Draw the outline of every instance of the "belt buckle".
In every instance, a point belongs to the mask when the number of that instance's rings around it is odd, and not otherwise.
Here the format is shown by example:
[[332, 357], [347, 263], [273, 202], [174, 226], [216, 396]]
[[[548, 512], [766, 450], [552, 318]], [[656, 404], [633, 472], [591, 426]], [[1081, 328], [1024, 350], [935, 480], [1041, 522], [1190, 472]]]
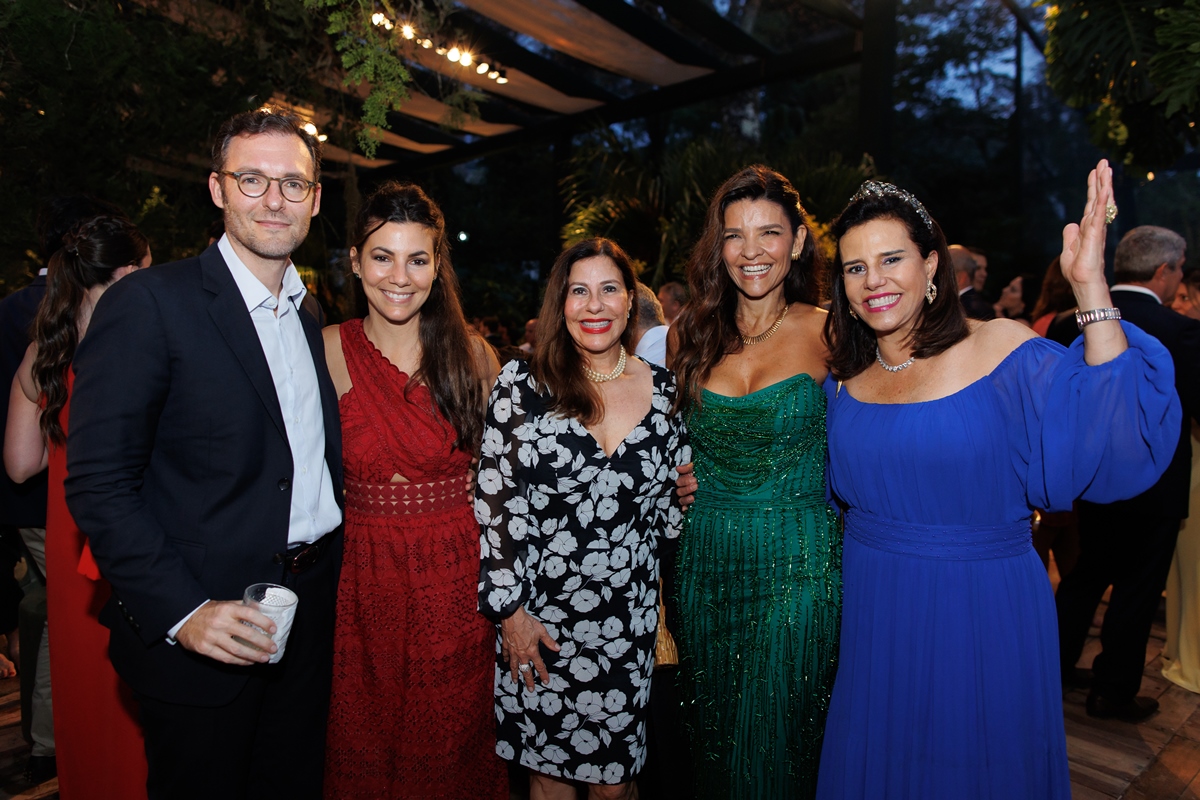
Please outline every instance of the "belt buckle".
[[288, 558], [287, 568], [293, 574], [300, 574], [316, 563], [320, 553], [320, 546], [316, 543], [310, 543], [302, 548], [294, 555]]

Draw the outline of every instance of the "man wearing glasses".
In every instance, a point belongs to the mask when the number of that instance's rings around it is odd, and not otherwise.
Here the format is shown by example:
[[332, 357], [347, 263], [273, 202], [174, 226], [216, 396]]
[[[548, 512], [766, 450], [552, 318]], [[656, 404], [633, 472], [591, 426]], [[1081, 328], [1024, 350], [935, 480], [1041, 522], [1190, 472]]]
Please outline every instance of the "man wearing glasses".
[[[145, 729], [150, 798], [320, 797], [342, 514], [341, 447], [336, 395], [327, 371], [318, 321], [301, 306], [306, 292], [289, 255], [302, 243], [321, 202], [319, 145], [292, 117], [261, 111], [235, 115], [218, 132], [209, 184], [214, 203], [223, 210], [226, 234], [200, 256], [138, 273], [106, 293], [77, 352], [68, 446], [67, 501], [114, 593], [100, 618], [111, 630], [110, 652], [115, 668], [134, 691]], [[276, 664], [265, 663], [277, 646], [255, 627], [274, 632], [272, 621], [240, 603], [245, 587], [262, 582], [287, 585], [300, 598], [284, 657]]]

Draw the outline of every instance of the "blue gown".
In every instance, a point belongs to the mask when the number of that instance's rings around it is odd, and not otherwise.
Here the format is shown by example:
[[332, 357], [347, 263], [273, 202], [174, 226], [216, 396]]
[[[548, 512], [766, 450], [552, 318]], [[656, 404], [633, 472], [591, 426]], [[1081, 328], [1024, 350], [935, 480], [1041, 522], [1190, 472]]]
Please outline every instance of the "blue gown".
[[1070, 797], [1058, 658], [1055, 607], [1047, 575], [1031, 544], [1030, 508], [1066, 509], [1077, 496], [1103, 503], [1132, 496], [1151, 486], [1169, 463], [1177, 443], [1181, 412], [1169, 353], [1154, 339], [1123, 323], [1131, 348], [1111, 362], [1091, 368], [1084, 363], [1081, 338], [1070, 351], [1040, 337], [1023, 343], [987, 376], [948, 397], [910, 405], [857, 402], [844, 388], [833, 394], [829, 412], [830, 480], [835, 495], [847, 506], [843, 558], [844, 591], [840, 654], [818, 775], [818, 798], [877, 800], [1034, 800]]

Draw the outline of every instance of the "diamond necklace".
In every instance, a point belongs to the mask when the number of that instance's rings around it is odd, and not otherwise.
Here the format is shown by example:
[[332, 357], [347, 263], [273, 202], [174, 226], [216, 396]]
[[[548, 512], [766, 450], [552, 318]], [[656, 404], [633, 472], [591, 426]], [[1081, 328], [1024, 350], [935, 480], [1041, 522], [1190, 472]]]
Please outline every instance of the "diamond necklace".
[[744, 345], [753, 345], [765, 341], [775, 334], [780, 327], [788, 311], [789, 306], [786, 302], [782, 310], [772, 326], [764, 332], [757, 335], [748, 337], [744, 335], [740, 335]]
[[627, 360], [627, 352], [621, 344], [618, 361], [614, 369], [610, 373], [604, 374], [596, 372], [585, 365], [584, 370], [586, 377], [593, 382], [600, 383], [608, 382], [616, 379], [622, 374], [626, 366]]
[[897, 373], [911, 366], [914, 362], [914, 357], [910, 356], [907, 360], [900, 364], [896, 365], [892, 365], [885, 362], [882, 357], [878, 345], [876, 346], [876, 357], [877, 361], [883, 369], [891, 373]]

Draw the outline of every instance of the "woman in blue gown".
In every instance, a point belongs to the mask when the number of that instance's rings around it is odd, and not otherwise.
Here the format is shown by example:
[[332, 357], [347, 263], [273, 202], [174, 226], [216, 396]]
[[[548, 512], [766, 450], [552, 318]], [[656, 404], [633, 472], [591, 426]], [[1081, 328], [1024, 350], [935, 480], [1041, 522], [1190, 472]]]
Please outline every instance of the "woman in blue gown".
[[943, 234], [915, 197], [889, 184], [867, 182], [833, 225], [839, 244], [827, 329], [832, 365], [828, 425], [831, 487], [846, 509], [843, 560], [844, 591], [840, 655], [818, 776], [818, 798], [1025, 800], [1070, 797], [1052, 593], [1045, 571], [1031, 544], [1030, 508], [1066, 509], [1077, 496], [1102, 502], [1133, 496], [1153, 484], [1172, 457], [1180, 413], [1169, 354], [1156, 340], [1115, 319], [1103, 272], [1106, 211], [1112, 205], [1111, 170], [1103, 161], [1089, 177], [1088, 201], [1081, 224], [1065, 228], [1061, 264], [1083, 312], [1100, 321], [1082, 320], [1084, 335], [1069, 352], [1012, 321], [968, 322], [962, 315]]

